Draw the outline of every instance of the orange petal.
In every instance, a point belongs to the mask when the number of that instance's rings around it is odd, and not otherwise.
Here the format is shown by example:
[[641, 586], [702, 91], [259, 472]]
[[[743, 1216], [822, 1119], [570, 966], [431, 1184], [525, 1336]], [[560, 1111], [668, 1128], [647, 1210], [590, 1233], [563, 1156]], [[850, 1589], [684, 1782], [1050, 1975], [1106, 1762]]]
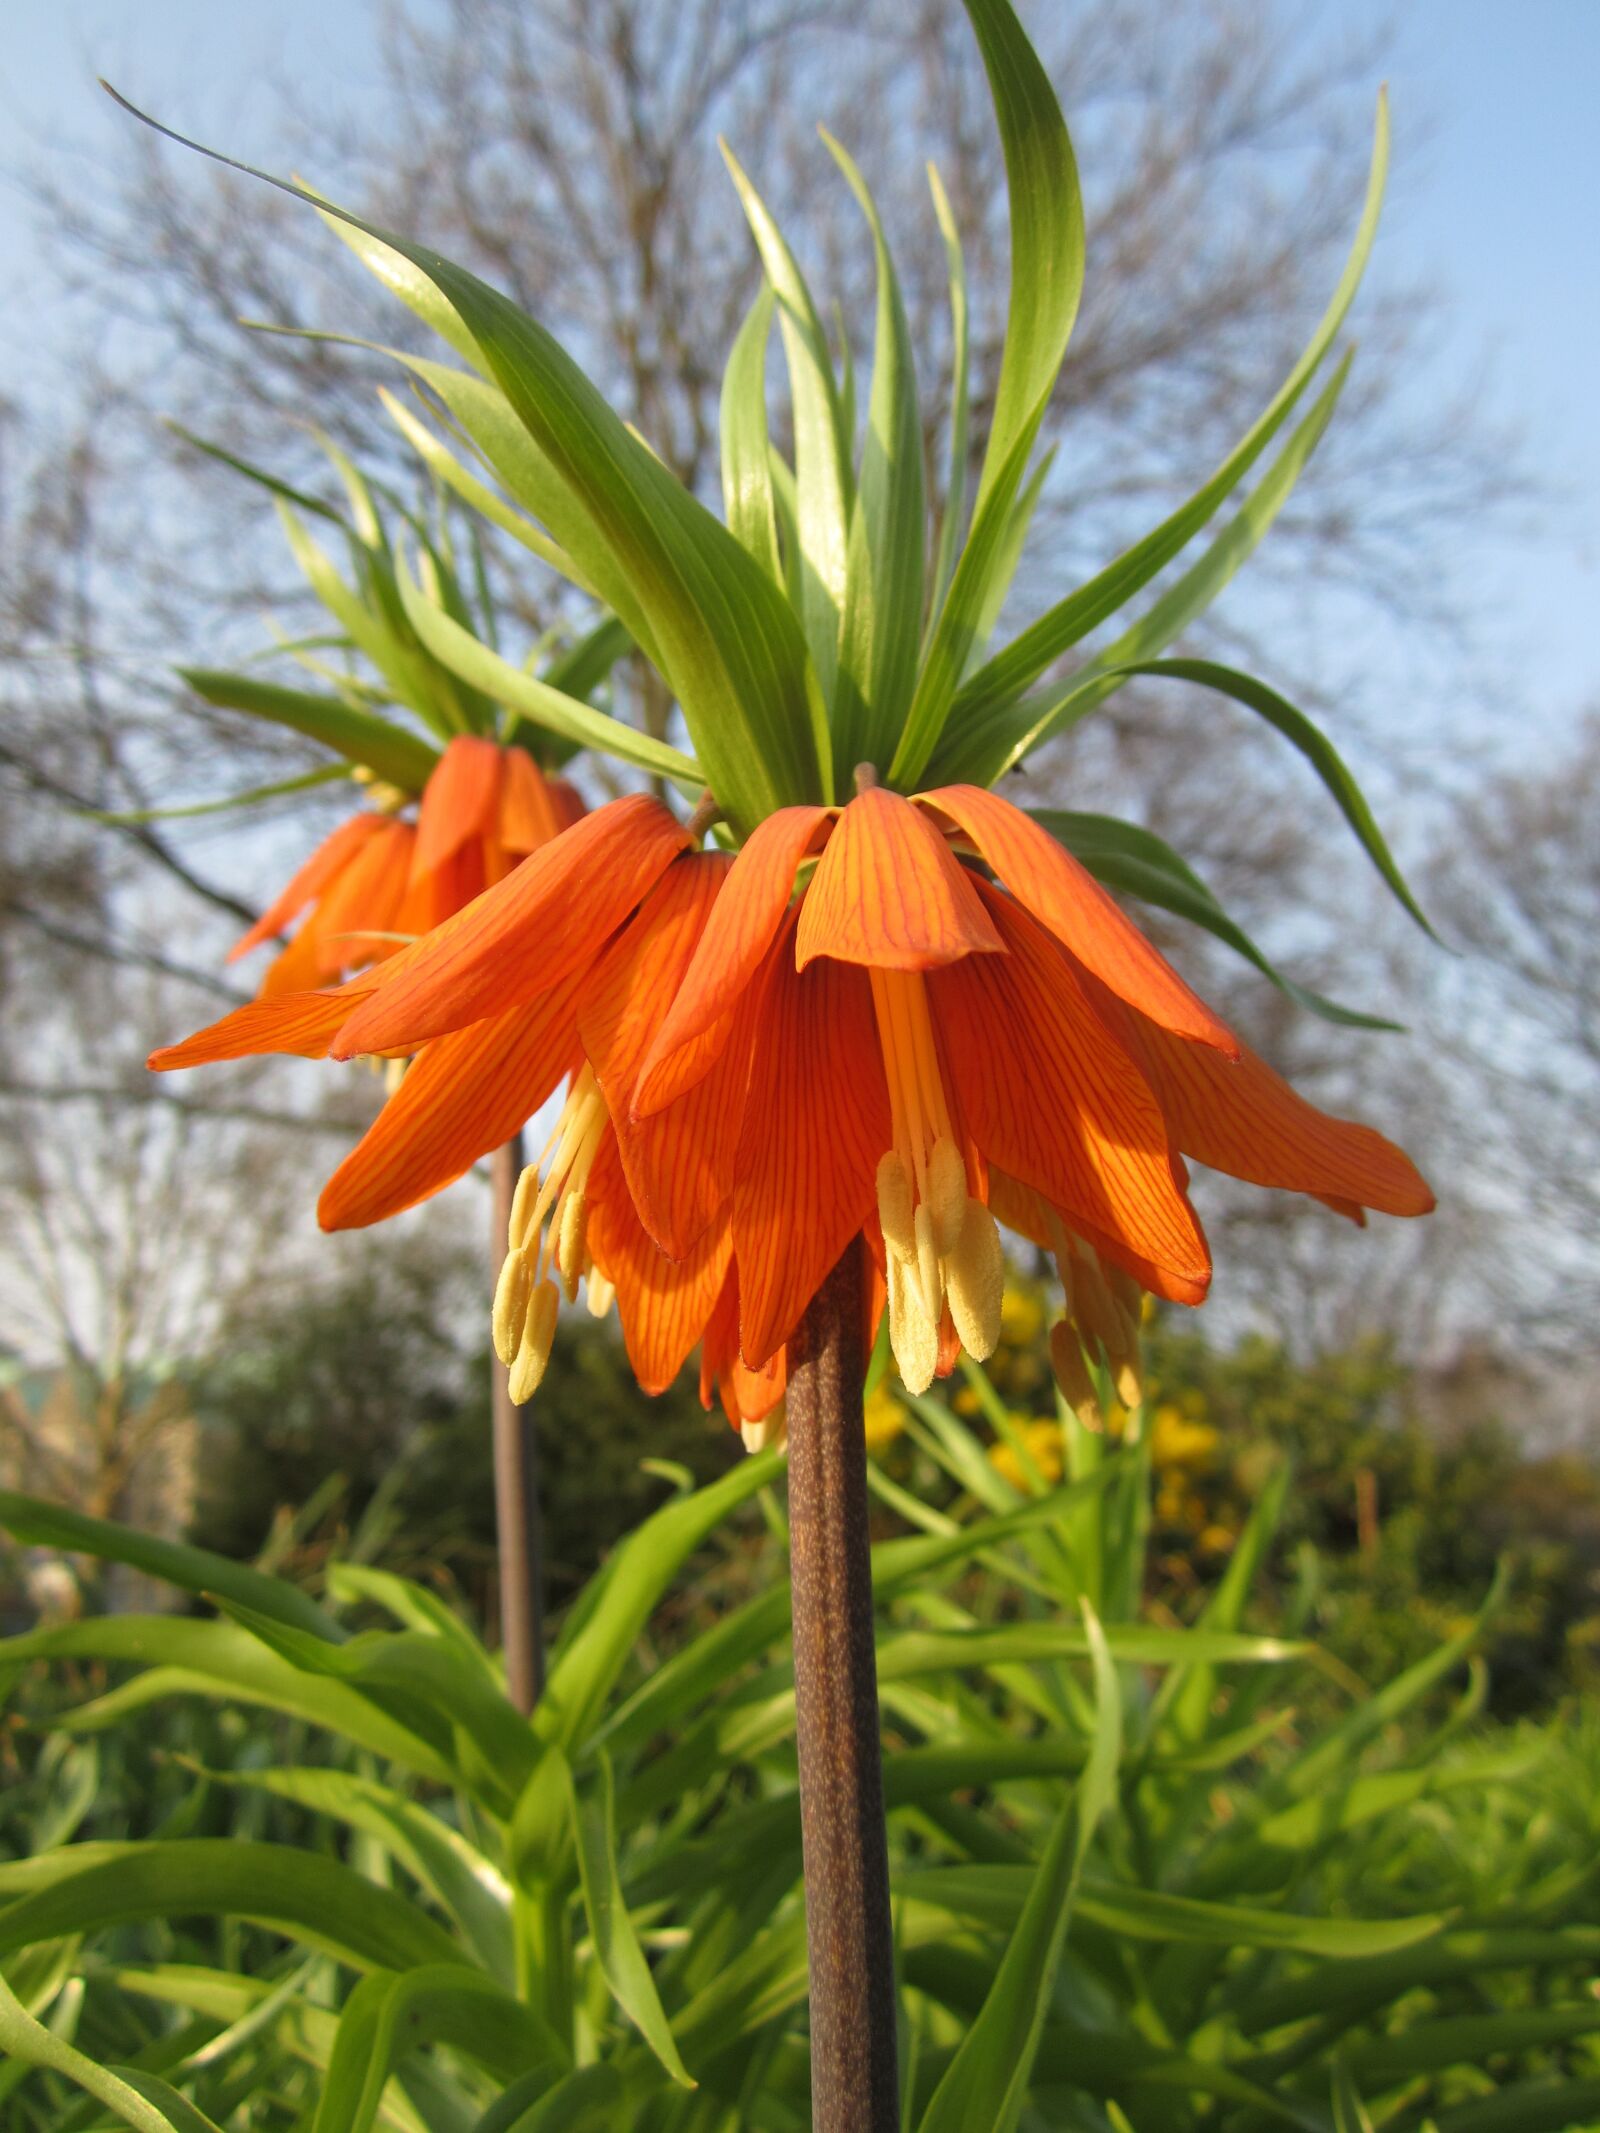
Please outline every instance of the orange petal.
[[365, 1136], [329, 1179], [318, 1205], [319, 1222], [326, 1231], [364, 1227], [408, 1208], [459, 1178], [478, 1159], [511, 1138], [579, 1060], [573, 980], [530, 1005], [431, 1042], [420, 1051]]
[[347, 865], [384, 819], [373, 812], [361, 812], [341, 824], [317, 847], [270, 906], [229, 951], [227, 960], [236, 961], [262, 942], [279, 934], [343, 867]]
[[757, 1014], [750, 1089], [737, 1161], [732, 1220], [741, 1291], [741, 1346], [746, 1363], [758, 1370], [787, 1338], [845, 1247], [875, 1206], [876, 1167], [892, 1136], [888, 1097], [869, 983], [861, 971], [824, 957], [802, 973], [793, 966], [791, 917], [773, 945]]
[[419, 879], [448, 861], [463, 845], [486, 836], [496, 821], [502, 773], [502, 752], [490, 739], [460, 734], [449, 742], [423, 790], [419, 811], [413, 876]]
[[536, 763], [524, 749], [514, 746], [504, 750], [498, 821], [498, 840], [508, 853], [527, 854], [537, 849], [567, 826], [566, 818], [556, 810], [550, 787]]
[[556, 816], [559, 831], [573, 826], [589, 811], [579, 791], [568, 780], [556, 778], [546, 780], [547, 793]]
[[727, 1045], [715, 1066], [680, 1100], [644, 1121], [632, 1121], [629, 1108], [641, 1061], [683, 977], [732, 863], [723, 854], [688, 852], [674, 861], [633, 920], [622, 930], [586, 986], [580, 1019], [584, 1052], [596, 1071], [612, 1118], [630, 1191], [645, 1227], [662, 1250], [675, 1258], [685, 1257], [720, 1210], [732, 1187], [750, 1045]]
[[542, 847], [493, 888], [392, 959], [384, 968], [382, 988], [340, 1034], [335, 1055], [417, 1046], [426, 1040], [525, 1003], [555, 986], [596, 953], [689, 840], [686, 831], [657, 800], [636, 794], [611, 803]]
[[675, 1380], [712, 1317], [731, 1263], [731, 1234], [726, 1217], [709, 1229], [686, 1260], [674, 1261], [661, 1252], [641, 1226], [617, 1166], [608, 1177], [603, 1155], [590, 1175], [589, 1248], [597, 1266], [614, 1284], [629, 1362], [643, 1390], [654, 1395], [665, 1391]]
[[1406, 1154], [1374, 1129], [1327, 1114], [1303, 1098], [1261, 1058], [1246, 1047], [1235, 1064], [1177, 1041], [1145, 1018], [1121, 1010], [1121, 1027], [1139, 1055], [1183, 1153], [1214, 1169], [1255, 1184], [1301, 1192], [1331, 1203], [1347, 1217], [1363, 1207], [1398, 1216], [1419, 1216], [1434, 1209], [1434, 1194]]
[[765, 1418], [783, 1397], [786, 1389], [786, 1350], [781, 1347], [760, 1371], [752, 1371], [744, 1363], [738, 1349], [739, 1296], [736, 1265], [730, 1264], [718, 1302], [703, 1336], [700, 1375], [700, 1404], [709, 1411], [715, 1393], [732, 1428]]
[[937, 808], [968, 834], [984, 860], [1043, 925], [1090, 971], [1119, 996], [1168, 1029], [1236, 1058], [1238, 1041], [1214, 1013], [1191, 990], [1087, 870], [1036, 822], [1000, 796], [974, 786], [953, 786], [919, 796], [924, 805]]
[[1174, 1173], [1166, 1120], [1142, 1072], [1097, 1014], [1070, 958], [1014, 900], [984, 884], [981, 894], [1010, 954], [1002, 958], [966, 958], [929, 978], [931, 1004], [969, 1130], [990, 1162], [1046, 1196], [1074, 1228], [1092, 1228], [1189, 1283], [1204, 1286], [1211, 1270], [1203, 1236]]
[[797, 935], [796, 960], [802, 970], [818, 955], [887, 969], [925, 971], [975, 952], [999, 952], [1001, 944], [985, 914], [969, 876], [926, 815], [902, 797], [875, 786], [858, 795], [842, 811], [803, 899]]
[[[1209, 1282], [1181, 1277], [1157, 1266], [1130, 1249], [1124, 1241], [1112, 1238], [1059, 1209], [1054, 1212], [1064, 1226], [1093, 1246], [1105, 1260], [1122, 1268], [1153, 1296], [1194, 1307], [1204, 1301]], [[1049, 1252], [1053, 1247], [1049, 1205], [1043, 1196], [992, 1167], [988, 1203], [996, 1221]]]
[[330, 885], [305, 931], [315, 930], [319, 979], [324, 983], [395, 952], [393, 935], [405, 896], [417, 834], [408, 823], [386, 818], [364, 848]]
[[[760, 823], [739, 853], [678, 994], [646, 1057], [634, 1098], [635, 1116], [644, 1116], [671, 1101], [709, 1068], [732, 1027], [731, 1007], [758, 972], [788, 909], [796, 872], [820, 825], [830, 818], [831, 809], [798, 805], [778, 811]], [[673, 1057], [701, 1037], [707, 1041], [681, 1062]]]
[[327, 1057], [333, 1036], [350, 1014], [352, 1006], [367, 996], [373, 980], [363, 976], [338, 989], [302, 992], [283, 998], [249, 1002], [181, 1042], [154, 1051], [146, 1062], [152, 1070], [163, 1071], [263, 1054], [283, 1054], [312, 1058]]

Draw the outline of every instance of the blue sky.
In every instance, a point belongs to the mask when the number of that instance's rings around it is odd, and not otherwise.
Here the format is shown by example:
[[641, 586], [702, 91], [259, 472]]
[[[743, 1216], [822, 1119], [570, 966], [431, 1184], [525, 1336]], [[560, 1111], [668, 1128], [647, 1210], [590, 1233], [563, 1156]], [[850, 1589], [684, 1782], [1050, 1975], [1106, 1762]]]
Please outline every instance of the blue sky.
[[[1281, 0], [1311, 54], [1363, 26], [1395, 19], [1398, 36], [1389, 79], [1402, 155], [1380, 243], [1378, 272], [1426, 276], [1448, 296], [1449, 344], [1419, 391], [1443, 390], [1488, 368], [1490, 407], [1524, 434], [1528, 464], [1558, 490], [1539, 530], [1525, 538], [1478, 538], [1471, 527], [1440, 529], [1482, 618], [1484, 643], [1512, 708], [1563, 722], [1600, 696], [1600, 414], [1593, 377], [1600, 340], [1600, 248], [1594, 213], [1600, 194], [1600, 130], [1593, 121], [1594, 84], [1600, 80], [1600, 0], [1407, 0], [1396, 10], [1375, 0]], [[271, 10], [207, 0], [7, 0], [0, 91], [1, 163], [55, 161], [58, 172], [80, 172], [87, 185], [112, 162], [119, 119], [92, 81], [98, 69], [152, 102], [173, 122], [254, 151], [266, 146], [274, 80], [333, 80], [343, 108], [379, 90], [374, 7], [366, 0], [275, 0]], [[47, 395], [51, 321], [33, 315], [24, 295], [0, 315], [0, 389]], [[33, 254], [29, 203], [15, 185], [0, 179], [0, 271], [24, 290]]]

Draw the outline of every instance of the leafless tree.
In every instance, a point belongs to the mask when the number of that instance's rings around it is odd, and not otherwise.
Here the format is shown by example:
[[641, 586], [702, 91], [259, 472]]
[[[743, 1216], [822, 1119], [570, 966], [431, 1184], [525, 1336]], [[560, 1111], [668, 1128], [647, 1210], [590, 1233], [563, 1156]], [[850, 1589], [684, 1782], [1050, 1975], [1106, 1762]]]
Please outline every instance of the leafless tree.
[[[811, 128], [820, 119], [857, 155], [881, 202], [905, 288], [926, 415], [931, 499], [943, 496], [950, 337], [944, 259], [921, 174], [925, 157], [939, 163], [964, 236], [973, 296], [974, 439], [982, 443], [1003, 338], [1006, 253], [1003, 172], [976, 52], [957, 0], [549, 0], [449, 0], [441, 11], [390, 0], [383, 13], [384, 93], [362, 110], [287, 83], [275, 163], [469, 263], [553, 327], [685, 481], [713, 496], [720, 368], [756, 282], [755, 260], [716, 146], [722, 133], [772, 204], [861, 370], [871, 351], [871, 251], [857, 213]], [[27, 438], [1, 505], [12, 568], [0, 613], [0, 807], [138, 809], [259, 768], [295, 760], [166, 685], [167, 662], [200, 652], [208, 665], [259, 641], [263, 606], [294, 622], [295, 598], [265, 503], [161, 427], [170, 416], [295, 479], [315, 480], [312, 421], [401, 484], [414, 476], [373, 395], [393, 365], [347, 345], [251, 332], [240, 317], [406, 344], [420, 338], [311, 216], [281, 196], [161, 145], [129, 123], [121, 179], [90, 194], [41, 165], [31, 175], [58, 268], [94, 342], [81, 439]], [[1110, 555], [1204, 478], [1282, 379], [1335, 281], [1364, 178], [1381, 50], [1352, 38], [1306, 47], [1290, 15], [1259, 0], [1115, 0], [1071, 10], [1022, 6], [1074, 126], [1091, 230], [1086, 299], [1051, 424], [1062, 445], [1013, 602], [1017, 620]], [[1441, 629], [1453, 619], [1426, 534], [1444, 517], [1495, 509], [1515, 486], [1505, 451], [1466, 407], [1421, 404], [1400, 388], [1443, 314], [1436, 300], [1379, 276], [1361, 302], [1362, 355], [1344, 413], [1259, 560], [1279, 581]], [[1043, 763], [1034, 790], [1073, 805], [1138, 810], [1193, 861], [1254, 931], [1308, 891], [1322, 923], [1293, 933], [1297, 973], [1336, 990], [1351, 961], [1337, 939], [1349, 875], [1330, 866], [1317, 796], [1234, 722], [1218, 749], [1188, 705], [1133, 696]], [[6, 933], [56, 955], [211, 977], [224, 926], [259, 896], [233, 835], [145, 822], [70, 843], [71, 861], [0, 878]], [[1190, 933], [1183, 949], [1268, 1047], [1290, 1044], [1265, 987], [1200, 954]], [[507, 612], [536, 627], [549, 591], [503, 557], [494, 566]], [[1311, 1070], [1349, 1089], [1351, 1053], [1311, 1030]], [[131, 78], [123, 86], [174, 117], [165, 84]], [[1210, 641], [1248, 641], [1232, 606]], [[1359, 707], [1345, 707], [1337, 730], [1359, 744]], [[1304, 688], [1273, 654], [1274, 679]]]

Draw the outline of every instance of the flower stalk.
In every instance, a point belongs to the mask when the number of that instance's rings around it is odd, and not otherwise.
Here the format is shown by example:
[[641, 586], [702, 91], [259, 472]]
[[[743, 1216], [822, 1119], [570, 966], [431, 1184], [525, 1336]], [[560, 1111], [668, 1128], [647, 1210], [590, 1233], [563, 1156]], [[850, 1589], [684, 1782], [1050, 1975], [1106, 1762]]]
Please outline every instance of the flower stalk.
[[[542, 1525], [539, 1495], [536, 1424], [531, 1403], [517, 1405], [512, 1396], [509, 1371], [497, 1356], [491, 1355], [493, 1455], [501, 1632], [509, 1698], [520, 1712], [530, 1714], [543, 1690], [545, 1667], [543, 1628]], [[503, 1251], [515, 1191], [523, 1165], [520, 1133], [494, 1151], [492, 1158], [492, 1251], [496, 1257]]]
[[809, 1959], [812, 2108], [814, 2133], [899, 2133], [896, 2001], [876, 1682], [862, 1389], [864, 1366], [859, 1242], [852, 1242], [817, 1293], [791, 1340], [787, 1414], [797, 1732]]

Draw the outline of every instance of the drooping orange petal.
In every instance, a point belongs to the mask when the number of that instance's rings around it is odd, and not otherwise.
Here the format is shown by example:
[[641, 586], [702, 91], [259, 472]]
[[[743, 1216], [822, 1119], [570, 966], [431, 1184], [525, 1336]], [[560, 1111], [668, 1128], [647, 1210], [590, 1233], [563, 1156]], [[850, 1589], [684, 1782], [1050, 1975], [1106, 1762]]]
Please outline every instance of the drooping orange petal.
[[703, 1336], [700, 1375], [700, 1404], [709, 1411], [715, 1393], [732, 1428], [764, 1419], [785, 1395], [787, 1374], [786, 1349], [780, 1348], [760, 1371], [749, 1370], [738, 1351], [739, 1296], [736, 1265], [730, 1264], [718, 1302]]
[[406, 892], [416, 835], [410, 824], [387, 818], [352, 862], [330, 884], [307, 928], [314, 925], [319, 979], [327, 983], [347, 971], [396, 952], [392, 937]]
[[488, 738], [459, 734], [450, 741], [425, 785], [419, 809], [414, 874], [419, 879], [445, 863], [464, 845], [487, 835], [496, 822], [502, 772], [502, 751]]
[[1001, 945], [967, 874], [925, 814], [901, 797], [879, 786], [860, 793], [841, 811], [801, 905], [795, 959], [802, 970], [817, 956], [887, 969], [922, 972], [973, 953], [999, 952]]
[[339, 825], [314, 851], [260, 918], [228, 951], [228, 962], [238, 960], [259, 944], [281, 932], [353, 858], [367, 839], [380, 827], [383, 818], [372, 812], [361, 812]]
[[539, 768], [524, 749], [514, 746], [504, 751], [497, 834], [500, 844], [510, 853], [527, 854], [539, 848], [566, 826], [566, 818], [556, 810], [551, 789]]
[[559, 778], [546, 779], [547, 793], [556, 817], [558, 832], [572, 826], [588, 812], [586, 804], [578, 790], [567, 780]]
[[686, 1257], [723, 1205], [731, 1191], [742, 1116], [750, 1044], [726, 1046], [715, 1067], [677, 1102], [647, 1119], [632, 1121], [629, 1108], [641, 1061], [677, 990], [733, 862], [724, 854], [687, 852], [674, 861], [632, 921], [623, 929], [586, 985], [579, 1021], [585, 1054], [596, 1071], [612, 1118], [630, 1191], [643, 1224], [660, 1248], [676, 1259]]
[[687, 1259], [675, 1262], [660, 1251], [641, 1226], [622, 1176], [613, 1141], [608, 1140], [589, 1175], [588, 1243], [595, 1264], [614, 1285], [629, 1362], [642, 1388], [655, 1395], [672, 1385], [712, 1317], [730, 1266], [732, 1247], [727, 1213], [705, 1233]]
[[958, 1091], [967, 1127], [990, 1161], [1043, 1194], [1077, 1227], [1089, 1226], [1186, 1281], [1204, 1286], [1211, 1270], [1203, 1236], [1175, 1176], [1166, 1120], [1139, 1067], [1097, 1014], [1069, 956], [1014, 900], [985, 884], [980, 892], [1009, 952], [1006, 957], [972, 957], [932, 974], [928, 981], [933, 1014]]
[[919, 796], [922, 804], [939, 810], [966, 832], [986, 862], [1036, 918], [1092, 973], [1114, 992], [1167, 1029], [1236, 1058], [1238, 1041], [1205, 1003], [1197, 997], [1082, 864], [1025, 813], [994, 793], [972, 786], [952, 786]]
[[285, 998], [251, 1001], [176, 1044], [158, 1049], [146, 1061], [151, 1070], [164, 1071], [263, 1054], [282, 1054], [312, 1058], [327, 1057], [334, 1034], [371, 989], [371, 978], [364, 975], [337, 989], [301, 992]]
[[1250, 1183], [1309, 1194], [1354, 1219], [1362, 1207], [1397, 1216], [1423, 1216], [1436, 1206], [1434, 1195], [1408, 1156], [1373, 1128], [1325, 1113], [1304, 1098], [1248, 1047], [1235, 1064], [1183, 1044], [1146, 1019], [1107, 1002], [1137, 1054], [1168, 1118], [1176, 1144], [1198, 1162]]
[[326, 970], [321, 942], [320, 909], [313, 908], [287, 944], [268, 966], [258, 987], [257, 997], [262, 1000], [275, 1000], [322, 988], [339, 980], [340, 969]]
[[[711, 1066], [732, 1026], [731, 1008], [759, 970], [787, 911], [798, 866], [831, 810], [815, 805], [780, 809], [760, 823], [739, 853], [675, 1000], [645, 1058], [632, 1108], [640, 1118], [671, 1101]], [[697, 1039], [706, 1039], [682, 1062], [674, 1056], [689, 1049]]]
[[[1060, 1209], [1054, 1210], [1064, 1226], [1095, 1248], [1103, 1258], [1123, 1269], [1151, 1295], [1193, 1307], [1204, 1301], [1209, 1281], [1180, 1277], [1133, 1252], [1124, 1241], [1111, 1237]], [[997, 1222], [1048, 1251], [1053, 1247], [1049, 1205], [1042, 1195], [991, 1166], [988, 1204]]]
[[399, 1212], [445, 1187], [519, 1130], [579, 1060], [574, 979], [531, 1004], [431, 1042], [420, 1051], [370, 1129], [329, 1179], [318, 1205], [319, 1222], [326, 1231], [364, 1227]]
[[890, 1109], [869, 982], [863, 972], [825, 957], [800, 973], [792, 960], [792, 916], [773, 943], [756, 1018], [750, 1089], [737, 1160], [732, 1219], [741, 1290], [741, 1347], [746, 1363], [758, 1370], [787, 1338], [846, 1245], [875, 1206], [877, 1163], [892, 1139]]
[[681, 824], [655, 799], [635, 794], [608, 804], [535, 852], [500, 883], [391, 960], [384, 968], [382, 988], [338, 1035], [336, 1057], [417, 1044], [525, 1003], [554, 987], [597, 952], [690, 839]]

